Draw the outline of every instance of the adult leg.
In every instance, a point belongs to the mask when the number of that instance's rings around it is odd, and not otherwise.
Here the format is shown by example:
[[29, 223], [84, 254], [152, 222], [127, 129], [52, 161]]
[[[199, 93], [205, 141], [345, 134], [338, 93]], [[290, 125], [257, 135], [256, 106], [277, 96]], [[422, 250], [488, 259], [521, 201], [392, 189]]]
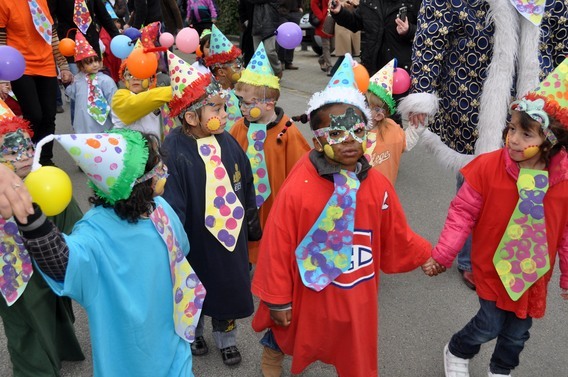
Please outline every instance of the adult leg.
[[269, 61], [276, 76], [281, 76], [282, 66], [278, 57], [276, 46], [276, 40], [275, 36], [272, 36], [263, 40], [260, 36], [253, 36], [253, 40], [254, 44], [256, 50], [261, 41], [263, 42], [267, 55]]
[[497, 339], [496, 345], [490, 363], [490, 371], [495, 374], [499, 374], [508, 375], [513, 369], [519, 365], [519, 357], [524, 348], [525, 343], [530, 337], [529, 331], [532, 326], [532, 318], [521, 319], [511, 312], [507, 312], [507, 317], [502, 330]]
[[223, 362], [227, 365], [235, 365], [241, 362], [242, 358], [240, 353], [236, 346], [237, 329], [236, 320], [221, 320], [212, 318], [213, 335], [216, 345], [221, 351]]
[[[58, 86], [56, 77], [34, 76], [24, 75], [19, 79], [12, 82], [12, 88], [20, 104], [24, 118], [30, 121], [34, 132], [32, 140], [35, 144], [46, 136], [55, 133], [56, 99], [56, 93]], [[52, 165], [53, 150], [53, 141], [43, 146], [39, 162], [43, 165]]]
[[[70, 104], [69, 102], [70, 108], [71, 123], [73, 126], [74, 121], [75, 105], [75, 101], [74, 99], [70, 99]], [[78, 74], [79, 72], [79, 70], [76, 64], [77, 63], [69, 63], [69, 67], [71, 72], [74, 76]]]
[[321, 37], [322, 43], [322, 57], [320, 58], [323, 63], [326, 67], [326, 71], [328, 75], [331, 75], [331, 66], [332, 68], [331, 59], [331, 39], [329, 38], [325, 38]]

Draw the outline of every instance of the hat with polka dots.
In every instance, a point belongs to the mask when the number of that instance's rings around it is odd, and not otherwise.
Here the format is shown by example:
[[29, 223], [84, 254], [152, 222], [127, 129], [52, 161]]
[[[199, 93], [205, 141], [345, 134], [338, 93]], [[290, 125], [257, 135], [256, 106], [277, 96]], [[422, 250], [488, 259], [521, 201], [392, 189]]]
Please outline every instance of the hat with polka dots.
[[396, 104], [393, 97], [392, 93], [393, 83], [393, 76], [395, 68], [395, 59], [393, 59], [373, 75], [370, 79], [370, 83], [368, 89], [368, 91], [380, 98], [384, 102], [386, 103], [389, 109], [390, 114], [394, 114], [396, 110]]
[[213, 23], [211, 32], [209, 52], [209, 56], [205, 57], [204, 62], [207, 67], [217, 64], [225, 64], [233, 61], [242, 55], [242, 51], [231, 43], [223, 33]]
[[244, 83], [256, 86], [267, 86], [267, 87], [279, 90], [280, 89], [279, 82], [279, 78], [275, 76], [267, 55], [263, 42], [260, 43], [245, 70], [242, 70], [241, 77], [238, 82]]
[[89, 179], [88, 183], [98, 196], [112, 204], [119, 200], [127, 199], [132, 192], [136, 179], [143, 175], [148, 157], [148, 147], [144, 137], [140, 132], [127, 129], [114, 129], [106, 133], [90, 134], [71, 134], [55, 135], [54, 139], [58, 141]]
[[329, 82], [324, 90], [316, 93], [312, 96], [308, 104], [308, 109], [306, 113], [309, 116], [314, 111], [328, 104], [342, 103], [352, 105], [360, 109], [365, 116], [367, 124], [371, 118], [371, 114], [366, 102], [364, 95], [360, 92], [355, 81], [353, 70], [353, 61], [350, 54], [346, 54], [342, 62]]
[[97, 56], [96, 52], [86, 39], [81, 32], [77, 32], [75, 38], [75, 51], [74, 58], [75, 62], [80, 61], [89, 57]]
[[160, 28], [161, 22], [154, 22], [147, 25], [140, 29], [140, 40], [144, 48], [151, 48], [155, 47], [155, 43], [158, 39]]

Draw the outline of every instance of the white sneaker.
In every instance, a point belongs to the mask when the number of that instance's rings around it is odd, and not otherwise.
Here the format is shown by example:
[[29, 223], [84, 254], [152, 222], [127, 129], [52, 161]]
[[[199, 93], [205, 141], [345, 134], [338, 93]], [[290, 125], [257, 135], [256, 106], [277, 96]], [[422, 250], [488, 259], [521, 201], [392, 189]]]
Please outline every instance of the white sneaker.
[[469, 377], [469, 360], [460, 358], [454, 355], [450, 352], [448, 348], [448, 344], [446, 344], [444, 348], [444, 359], [445, 377]]
[[503, 375], [505, 374], [495, 374], [490, 371], [488, 371], [488, 377], [511, 377], [511, 374]]

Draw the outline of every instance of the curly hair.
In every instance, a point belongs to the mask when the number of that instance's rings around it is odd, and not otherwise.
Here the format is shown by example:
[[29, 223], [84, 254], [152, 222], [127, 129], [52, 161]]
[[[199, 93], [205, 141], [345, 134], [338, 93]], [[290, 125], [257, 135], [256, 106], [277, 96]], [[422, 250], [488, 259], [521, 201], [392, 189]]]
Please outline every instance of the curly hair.
[[[95, 195], [89, 198], [89, 202], [95, 206], [102, 206], [105, 208], [113, 208], [116, 215], [130, 223], [137, 223], [141, 216], [152, 212], [155, 208], [155, 203], [153, 199], [154, 191], [152, 179], [147, 181], [135, 184], [130, 195], [127, 199], [116, 201], [114, 205], [110, 204], [104, 199]], [[159, 141], [156, 136], [148, 134], [143, 134], [149, 149], [148, 159], [145, 168], [144, 174], [153, 169], [161, 160], [163, 155], [159, 145]]]

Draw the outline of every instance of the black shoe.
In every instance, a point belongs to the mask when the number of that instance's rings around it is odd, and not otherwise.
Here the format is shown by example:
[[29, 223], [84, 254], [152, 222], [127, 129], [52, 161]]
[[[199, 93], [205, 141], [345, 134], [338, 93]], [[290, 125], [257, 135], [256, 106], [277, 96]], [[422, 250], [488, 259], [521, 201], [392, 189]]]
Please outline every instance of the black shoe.
[[285, 64], [285, 69], [288, 70], [297, 70], [300, 68], [296, 66], [295, 66], [291, 63], [289, 64]]
[[190, 345], [192, 355], [195, 356], [202, 356], [207, 354], [209, 350], [206, 342], [203, 336], [197, 336], [191, 346]]
[[239, 364], [242, 360], [241, 355], [236, 346], [232, 346], [225, 348], [221, 349], [222, 358], [225, 365], [231, 366]]
[[64, 113], [64, 108], [61, 106], [57, 106], [56, 109], [56, 113]]

